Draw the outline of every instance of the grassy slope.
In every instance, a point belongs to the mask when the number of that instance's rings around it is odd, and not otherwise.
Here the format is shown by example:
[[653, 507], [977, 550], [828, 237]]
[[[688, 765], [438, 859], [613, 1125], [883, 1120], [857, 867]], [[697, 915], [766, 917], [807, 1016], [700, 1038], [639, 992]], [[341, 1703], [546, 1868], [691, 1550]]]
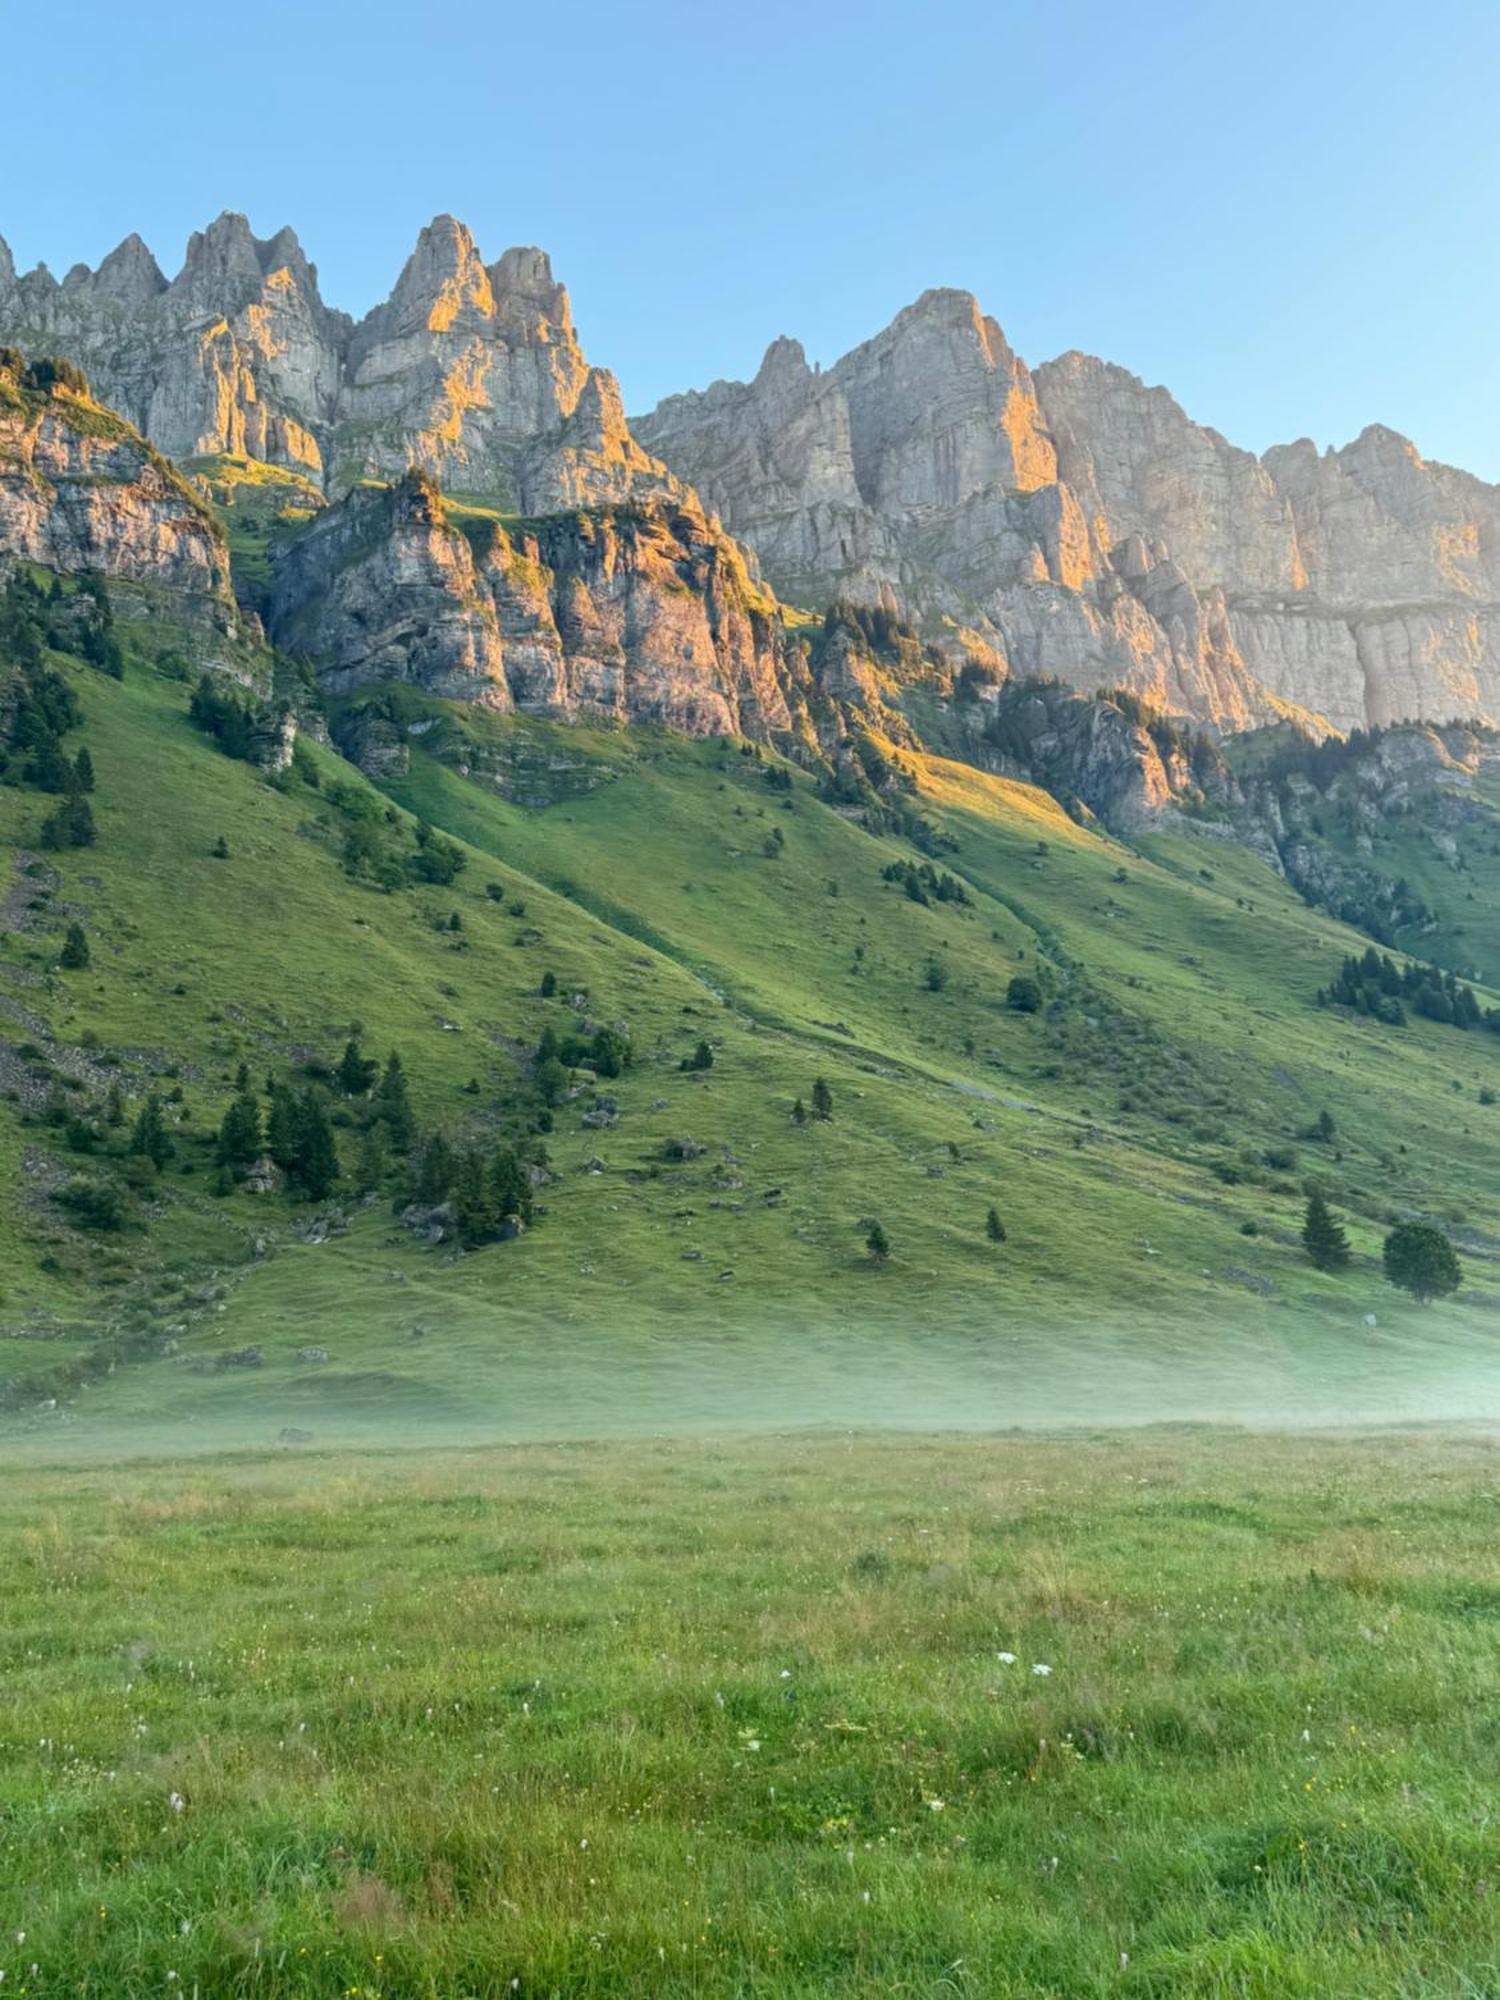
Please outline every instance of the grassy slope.
[[0, 1475], [0, 1560], [7, 1578], [0, 1799], [0, 1962], [10, 1990], [126, 2000], [166, 1991], [288, 2000], [491, 2000], [491, 1996], [953, 1994], [981, 2000], [1157, 2000], [1438, 2000], [1493, 1991], [1500, 1946], [1491, 1821], [1497, 1772], [1493, 1443], [1452, 1437], [1289, 1442], [1151, 1433], [1067, 1441], [889, 1439], [699, 1444], [40, 1470]]
[[[619, 1125], [580, 1130], [586, 1098], [560, 1112], [545, 1221], [525, 1241], [468, 1259], [415, 1244], [379, 1205], [351, 1210], [334, 1241], [304, 1244], [306, 1213], [274, 1199], [209, 1200], [203, 1170], [176, 1182], [168, 1215], [100, 1263], [32, 1206], [61, 1271], [37, 1275], [35, 1245], [8, 1245], [5, 1371], [40, 1378], [83, 1344], [94, 1285], [115, 1263], [120, 1321], [152, 1333], [185, 1326], [178, 1356], [134, 1365], [84, 1393], [84, 1406], [172, 1425], [236, 1416], [350, 1430], [424, 1422], [588, 1430], [616, 1423], [849, 1414], [930, 1422], [954, 1409], [1047, 1416], [1081, 1393], [1148, 1410], [1175, 1386], [1212, 1398], [1212, 1365], [1248, 1354], [1324, 1413], [1486, 1325], [1481, 1312], [1404, 1310], [1373, 1273], [1381, 1217], [1393, 1204], [1445, 1210], [1491, 1231], [1500, 1187], [1500, 1125], [1474, 1102], [1476, 1081], [1500, 1068], [1497, 1044], [1424, 1025], [1395, 1036], [1315, 1012], [1308, 1001], [1352, 936], [1304, 909], [1239, 849], [1164, 840], [1149, 861], [1072, 825], [1043, 794], [935, 761], [924, 765], [922, 808], [952, 831], [974, 906], [920, 908], [878, 878], [903, 845], [871, 838], [797, 784], [788, 813], [756, 764], [718, 745], [462, 717], [476, 745], [512, 764], [511, 790], [560, 802], [520, 806], [419, 751], [396, 796], [472, 845], [456, 887], [380, 896], [346, 881], [313, 791], [279, 792], [196, 737], [184, 722], [185, 691], [139, 671], [123, 685], [81, 680], [98, 777], [99, 846], [63, 859], [61, 899], [43, 934], [10, 941], [11, 997], [46, 1013], [63, 1041], [150, 1052], [180, 1068], [194, 1126], [216, 1123], [234, 1066], [336, 1052], [351, 1020], [405, 1055], [425, 1118], [481, 1121], [517, 1097], [517, 1047], [569, 1011], [535, 994], [544, 967], [602, 1018], [629, 1021], [641, 1059], [618, 1087]], [[1315, 1166], [1356, 1209], [1357, 1273], [1337, 1282], [1312, 1274], [1295, 1247], [1302, 1173]], [[1040, 958], [1061, 1004], [1054, 1021], [1008, 1012], [1004, 984]], [[66, 903], [95, 939], [89, 973], [50, 974]], [[254, 1376], [194, 1374], [196, 1355], [255, 1341], [268, 1361]], [[798, 1131], [788, 1111], [821, 1072], [836, 1092], [834, 1123]], [[1341, 1125], [1343, 1161], [1294, 1139], [1325, 1102]], [[882, 1217], [898, 1252], [883, 1271], [862, 1256], [864, 1219]], [[34, 796], [4, 791], [0, 812], [17, 840], [41, 816]], [[706, 1033], [718, 1052], [708, 1077], [683, 1076], [680, 1059]], [[191, 1280], [211, 1260], [229, 1289], [224, 1300], [195, 1300]], [[662, 1142], [686, 1134], [707, 1150], [687, 1166], [661, 1162]], [[292, 1351], [312, 1338], [333, 1352], [327, 1369], [299, 1368]], [[1266, 1175], [1261, 1154], [1293, 1142], [1296, 1170]], [[1266, 1184], [1225, 1185], [1209, 1170], [1238, 1162]], [[993, 1200], [1010, 1233], [999, 1251], [982, 1234]], [[26, 1135], [2, 1121], [13, 1177]], [[434, 925], [458, 908], [465, 950]], [[924, 988], [929, 957], [949, 970], [943, 992]]]

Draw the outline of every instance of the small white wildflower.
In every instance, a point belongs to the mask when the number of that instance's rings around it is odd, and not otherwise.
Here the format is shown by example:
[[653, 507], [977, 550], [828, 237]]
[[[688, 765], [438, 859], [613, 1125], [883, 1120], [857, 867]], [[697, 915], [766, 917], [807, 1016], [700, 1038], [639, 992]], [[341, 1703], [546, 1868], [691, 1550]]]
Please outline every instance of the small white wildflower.
[[1051, 1666], [1043, 1663], [1038, 1663], [1033, 1665], [1031, 1670], [1033, 1675], [1042, 1677], [1049, 1676], [1052, 1672]]
[[1129, 1956], [1128, 1952], [1121, 1951], [1120, 1956], [1120, 1964], [1122, 1969], [1129, 1966]]
[[762, 1748], [760, 1739], [750, 1739], [745, 1746], [748, 1751], [757, 1752]]
[[926, 1802], [930, 1811], [935, 1813], [945, 1810], [945, 1801], [939, 1798], [930, 1798]]
[[169, 1805], [174, 1812], [180, 1812], [184, 1810], [185, 1802], [182, 1795], [174, 1790], [169, 1795]]
[[1013, 1652], [1007, 1651], [998, 1651], [997, 1656], [998, 1660], [1003, 1664], [1010, 1665], [1016, 1662], [1017, 1657]]
[[779, 1677], [783, 1680], [789, 1680], [791, 1676], [790, 1670], [782, 1669]]

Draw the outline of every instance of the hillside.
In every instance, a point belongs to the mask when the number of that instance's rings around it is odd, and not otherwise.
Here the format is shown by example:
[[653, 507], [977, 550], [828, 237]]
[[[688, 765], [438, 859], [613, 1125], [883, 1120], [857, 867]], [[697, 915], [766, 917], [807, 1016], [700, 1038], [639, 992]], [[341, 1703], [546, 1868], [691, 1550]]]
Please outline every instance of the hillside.
[[[1099, 1370], [1085, 1407], [1303, 1396], [1309, 1413], [1442, 1387], [1486, 1365], [1485, 1247], [1500, 1234], [1500, 1128], [1477, 1092], [1500, 1078], [1497, 1040], [1415, 1021], [1399, 1033], [1316, 1009], [1312, 995], [1358, 939], [1304, 906], [1241, 848], [1162, 834], [1147, 857], [1070, 821], [1047, 795], [952, 764], [914, 759], [920, 804], [967, 903], [915, 902], [885, 870], [934, 865], [909, 842], [854, 825], [802, 774], [748, 745], [499, 718], [426, 699], [410, 773], [389, 784], [404, 845], [416, 812], [461, 843], [467, 864], [453, 882], [383, 891], [344, 872], [346, 826], [375, 791], [330, 750], [312, 747], [279, 779], [225, 756], [187, 721], [189, 686], [150, 665], [161, 634], [123, 624], [130, 660], [122, 683], [59, 658], [80, 696], [97, 774], [97, 844], [75, 854], [37, 855], [35, 795], [0, 791], [19, 861], [4, 968], [12, 1104], [5, 1111], [7, 1401], [28, 1430], [121, 1421], [181, 1438], [183, 1423], [342, 1435], [409, 1425], [579, 1428], [831, 1412], [835, 1404], [918, 1421], [961, 1399], [993, 1416], [1047, 1413], [1077, 1369]], [[256, 1075], [336, 1059], [352, 1028], [375, 1058], [400, 1049], [421, 1125], [511, 1135], [535, 1124], [537, 1038], [582, 1017], [628, 1030], [635, 1060], [619, 1079], [578, 1078], [555, 1108], [541, 1212], [521, 1239], [470, 1252], [428, 1242], [393, 1219], [396, 1173], [368, 1195], [216, 1194], [211, 1142], [240, 1060]], [[149, 1084], [171, 1094], [177, 1157], [140, 1195], [132, 1227], [100, 1236], [68, 1227], [48, 1192], [99, 1161], [72, 1158], [45, 1106], [63, 1077], [73, 1110], [122, 1080], [132, 1113]], [[1399, 1303], [1371, 1263], [1386, 1216], [1409, 1209], [1445, 1216], [1466, 1246], [1472, 1300], [1435, 1315]], [[1320, 1278], [1294, 1242], [1309, 1173], [1349, 1217], [1358, 1260], [1347, 1278]], [[91, 941], [86, 972], [55, 970], [67, 919]], [[1022, 1015], [1004, 1003], [1015, 972], [1039, 979], [1046, 1010]], [[792, 1122], [821, 1075], [833, 1091], [831, 1121]], [[863, 1249], [876, 1217], [895, 1245], [882, 1268]], [[1303, 1138], [1324, 1107], [1338, 1123], [1336, 1148]], [[984, 1234], [992, 1202], [1005, 1218], [1004, 1245]], [[358, 1141], [348, 1125], [338, 1139], [352, 1178]], [[681, 1068], [706, 1039], [713, 1068]]]
[[[1458, 1409], [1487, 1368], [1500, 1220], [1496, 991], [1424, 972], [1408, 952], [1482, 974], [1495, 829], [1483, 732], [1398, 732], [1331, 746], [1292, 728], [1225, 753], [1127, 695], [1000, 679], [979, 648], [962, 669], [897, 618], [836, 604], [821, 620], [783, 608], [689, 496], [655, 493], [535, 517], [411, 474], [327, 501], [306, 478], [221, 454], [174, 469], [66, 365], [0, 355], [1, 829], [14, 854], [0, 971], [2, 1408], [28, 1437], [292, 1438], [849, 1416], [910, 1423], [1094, 1414]], [[1385, 1231], [1411, 1217], [1448, 1228], [1465, 1259], [1466, 1286], [1439, 1316], [1404, 1302], [1379, 1274]], [[1299, 1245], [1305, 1199], [1318, 1190], [1350, 1229], [1353, 1266], [1322, 1276]], [[1482, 900], [1416, 895], [1421, 841]], [[1401, 966], [1360, 968], [1372, 936], [1403, 952]]]

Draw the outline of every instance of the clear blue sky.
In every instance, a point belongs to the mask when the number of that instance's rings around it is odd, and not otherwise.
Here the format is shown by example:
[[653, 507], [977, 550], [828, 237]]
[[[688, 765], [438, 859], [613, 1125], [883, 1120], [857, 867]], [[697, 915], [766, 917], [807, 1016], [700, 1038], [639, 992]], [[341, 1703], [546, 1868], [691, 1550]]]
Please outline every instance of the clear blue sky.
[[489, 258], [514, 241], [542, 243], [567, 282], [589, 356], [615, 369], [633, 410], [672, 390], [753, 371], [768, 340], [788, 331], [826, 364], [931, 284], [971, 288], [1031, 362], [1080, 346], [1170, 386], [1192, 414], [1254, 449], [1300, 435], [1339, 444], [1376, 419], [1412, 435], [1422, 450], [1500, 480], [1500, 0], [1255, 0], [1030, 0], [919, 6], [768, 0], [753, 6], [654, 4], [264, 0], [252, 9], [169, 0], [62, 4], [17, 13], [7, 45], [31, 44], [9, 87], [0, 139], [0, 228], [22, 264], [93, 262], [133, 228], [174, 271], [188, 233], [225, 207], [244, 209], [262, 236], [291, 221], [321, 272], [325, 297], [357, 313], [387, 292], [420, 225], [445, 208], [469, 222]]

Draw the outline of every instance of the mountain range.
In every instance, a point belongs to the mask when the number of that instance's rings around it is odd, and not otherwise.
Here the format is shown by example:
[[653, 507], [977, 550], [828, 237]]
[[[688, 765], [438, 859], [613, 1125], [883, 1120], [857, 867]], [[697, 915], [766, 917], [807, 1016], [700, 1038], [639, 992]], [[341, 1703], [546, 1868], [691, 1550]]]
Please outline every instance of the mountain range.
[[749, 552], [749, 570], [787, 602], [820, 608], [834, 597], [890, 608], [955, 660], [985, 658], [998, 676], [1053, 676], [1080, 690], [1125, 685], [1164, 710], [1232, 731], [1296, 715], [1348, 730], [1401, 719], [1500, 714], [1500, 489], [1422, 458], [1408, 441], [1376, 425], [1338, 452], [1300, 441], [1254, 457], [1189, 419], [1170, 395], [1105, 362], [1073, 352], [1031, 371], [967, 292], [932, 290], [827, 371], [811, 368], [795, 340], [774, 341], [754, 381], [676, 396], [629, 424], [614, 377], [584, 360], [565, 293], [542, 251], [513, 248], [487, 265], [463, 225], [441, 216], [423, 231], [388, 300], [357, 322], [323, 304], [315, 272], [290, 229], [257, 240], [242, 216], [225, 215], [191, 240], [182, 269], [169, 281], [138, 236], [58, 281], [43, 267], [19, 277], [0, 243], [0, 341], [77, 360], [102, 397], [179, 463], [230, 454], [298, 474], [324, 499], [412, 469], [521, 518], [646, 502], [702, 504]]
[[[296, 239], [220, 217], [169, 281], [137, 239], [59, 282], [0, 257], [0, 833], [13, 857], [0, 915], [0, 1412], [45, 1427], [93, 1407], [240, 1421], [247, 1408], [380, 1432], [413, 1409], [457, 1424], [517, 1392], [556, 1420], [555, 1343], [580, 1341], [577, 1381], [597, 1382], [594, 1334], [647, 1378], [721, 1341], [778, 1382], [811, 1328], [833, 1385], [920, 1331], [961, 1384], [1100, 1314], [1149, 1341], [1210, 1325], [1272, 1349], [1295, 1321], [1359, 1366], [1381, 1231], [1407, 1217], [1451, 1226], [1472, 1279], [1454, 1314], [1482, 1326], [1500, 1235], [1500, 805], [1491, 638], [1496, 492], [1374, 431], [1341, 453], [1240, 454], [1127, 375], [1075, 356], [1030, 372], [966, 294], [933, 292], [827, 372], [778, 341], [752, 385], [718, 385], [628, 422], [613, 378], [587, 362], [544, 255], [519, 248], [489, 264], [451, 218], [425, 229], [389, 300], [357, 324], [326, 306]], [[1347, 1220], [1356, 1260], [1337, 1283], [1306, 1263], [1298, 1232], [1310, 1188]], [[724, 1354], [685, 1389], [695, 1414]]]

